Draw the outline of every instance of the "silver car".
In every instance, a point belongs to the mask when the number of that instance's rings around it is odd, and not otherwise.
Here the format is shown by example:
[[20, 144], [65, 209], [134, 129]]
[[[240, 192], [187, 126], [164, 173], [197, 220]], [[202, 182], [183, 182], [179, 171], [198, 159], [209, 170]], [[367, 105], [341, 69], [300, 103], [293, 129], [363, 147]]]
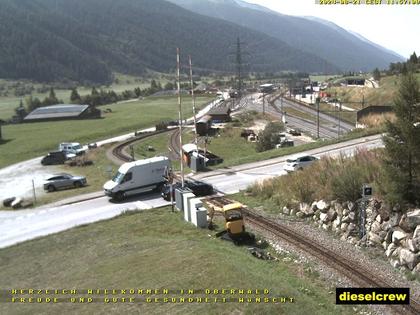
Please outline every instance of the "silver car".
[[44, 184], [44, 190], [51, 192], [61, 189], [72, 188], [78, 188], [86, 185], [87, 181], [85, 177], [79, 176], [74, 176], [70, 174], [64, 173], [60, 173], [62, 174], [56, 174], [49, 178], [48, 178]]
[[287, 161], [286, 165], [284, 165], [283, 169], [287, 172], [292, 172], [297, 170], [301, 170], [306, 167], [310, 165], [314, 162], [318, 160], [318, 158], [313, 156], [308, 155], [304, 155], [302, 156], [297, 156], [290, 159], [287, 159]]

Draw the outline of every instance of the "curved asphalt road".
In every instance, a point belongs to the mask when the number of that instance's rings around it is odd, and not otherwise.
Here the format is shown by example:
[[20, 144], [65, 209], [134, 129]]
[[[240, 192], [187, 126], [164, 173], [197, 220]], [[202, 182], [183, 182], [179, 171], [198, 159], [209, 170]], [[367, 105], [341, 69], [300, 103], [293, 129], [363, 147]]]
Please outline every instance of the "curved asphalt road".
[[[115, 217], [125, 211], [150, 209], [169, 205], [158, 194], [144, 194], [121, 203], [110, 203], [107, 197], [98, 192], [93, 199], [67, 205], [49, 205], [36, 209], [16, 211], [0, 211], [0, 249], [28, 240], [69, 229], [73, 227]], [[214, 185], [217, 190], [224, 193], [234, 193], [245, 188], [254, 182], [279, 175], [284, 175], [283, 166], [288, 156], [252, 163], [191, 176]], [[301, 153], [312, 154], [318, 156], [328, 155], [335, 156], [341, 154], [352, 155], [358, 148], [370, 149], [383, 146], [381, 136], [377, 135], [349, 141]]]

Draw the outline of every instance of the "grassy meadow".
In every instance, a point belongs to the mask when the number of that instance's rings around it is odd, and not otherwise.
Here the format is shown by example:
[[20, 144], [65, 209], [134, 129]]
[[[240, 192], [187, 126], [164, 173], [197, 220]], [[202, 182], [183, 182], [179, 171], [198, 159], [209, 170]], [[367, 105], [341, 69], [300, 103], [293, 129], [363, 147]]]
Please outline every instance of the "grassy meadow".
[[[100, 119], [48, 122], [44, 122], [2, 126], [3, 138], [7, 141], [0, 146], [0, 168], [17, 162], [44, 155], [52, 150], [56, 150], [60, 142], [74, 142], [87, 143], [123, 134], [124, 133], [150, 127], [163, 120], [172, 120], [176, 119], [178, 112], [177, 101], [177, 97], [149, 97], [142, 100], [120, 104], [104, 105], [100, 109], [111, 109], [113, 113], [104, 113]], [[200, 107], [212, 100], [212, 97], [206, 96], [199, 96], [197, 99], [197, 106]], [[183, 103], [184, 115], [186, 116], [192, 112], [190, 98]]]
[[[239, 303], [237, 299], [233, 302], [221, 303], [122, 303], [104, 303], [102, 294], [98, 303], [30, 303], [21, 304], [4, 302], [5, 296], [0, 297], [0, 314], [55, 314], [59, 312], [69, 314], [121, 314], [134, 313], [157, 314], [349, 314], [355, 314], [351, 306], [335, 306], [334, 287], [321, 280], [310, 264], [294, 262], [295, 257], [288, 254], [279, 255], [278, 261], [267, 261], [259, 260], [249, 254], [246, 247], [238, 247], [210, 236], [208, 230], [200, 230], [185, 222], [179, 213], [171, 213], [169, 208], [122, 215], [114, 219], [83, 226], [0, 250], [2, 289], [9, 289], [129, 289], [170, 289], [169, 297], [192, 297], [178, 292], [182, 289], [195, 291], [207, 289], [268, 289], [270, 297], [293, 297], [294, 303]], [[222, 295], [207, 294], [211, 299]], [[134, 295], [137, 301], [145, 296]], [[152, 298], [166, 296], [148, 295]], [[207, 295], [200, 293], [193, 297]], [[79, 293], [76, 297], [87, 296]]]

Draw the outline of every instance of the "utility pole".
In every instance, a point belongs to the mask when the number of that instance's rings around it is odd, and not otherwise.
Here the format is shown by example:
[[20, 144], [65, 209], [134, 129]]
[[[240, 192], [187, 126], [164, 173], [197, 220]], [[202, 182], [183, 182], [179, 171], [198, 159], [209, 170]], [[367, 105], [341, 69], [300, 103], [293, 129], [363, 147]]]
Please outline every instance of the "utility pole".
[[282, 116], [283, 114], [283, 96], [280, 97], [281, 110]]
[[316, 98], [317, 110], [317, 136], [318, 140], [320, 136], [319, 134], [320, 124], [320, 118], [319, 120], [320, 112], [320, 98], [318, 97]]
[[204, 168], [206, 168], [206, 162], [207, 154], [208, 138], [208, 134], [206, 134], [204, 142], [205, 142], [204, 153]]
[[192, 62], [190, 54], [189, 56], [189, 61], [190, 75], [191, 89], [192, 103], [193, 115], [194, 123], [195, 139], [196, 151], [198, 155], [198, 146], [197, 133], [197, 129], [196, 110], [195, 103], [194, 88], [193, 81]]
[[263, 91], [263, 116], [265, 116], [265, 94]]
[[237, 78], [238, 96], [241, 97], [242, 95], [243, 82], [242, 75], [242, 63], [241, 44], [239, 36], [237, 39], [236, 56], [236, 64]]
[[180, 82], [180, 51], [178, 47], [177, 49], [177, 91], [178, 97], [179, 117], [179, 138], [180, 146], [179, 150], [180, 160], [181, 182], [181, 187], [184, 188], [184, 177], [183, 158], [183, 153], [182, 142], [183, 144], [182, 137], [182, 107], [181, 103]]
[[340, 99], [339, 103], [338, 114], [338, 137], [340, 137], [341, 129], [340, 131], [341, 127], [341, 110], [342, 104]]
[[32, 179], [32, 183], [33, 197], [33, 202], [34, 206], [36, 205], [37, 201], [36, 196], [36, 192], [35, 188], [34, 179]]

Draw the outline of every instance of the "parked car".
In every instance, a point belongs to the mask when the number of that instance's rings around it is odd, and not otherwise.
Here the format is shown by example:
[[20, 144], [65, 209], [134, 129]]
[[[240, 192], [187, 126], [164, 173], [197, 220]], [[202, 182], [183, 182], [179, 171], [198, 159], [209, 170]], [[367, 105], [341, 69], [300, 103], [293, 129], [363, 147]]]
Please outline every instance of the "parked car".
[[275, 147], [277, 148], [290, 147], [294, 146], [294, 141], [289, 139], [286, 139], [282, 140], [278, 145], [277, 143]]
[[62, 174], [56, 174], [49, 178], [48, 178], [44, 184], [44, 190], [51, 192], [61, 189], [72, 188], [78, 188], [86, 185], [87, 181], [85, 177], [79, 176], [74, 176], [70, 174], [64, 173], [60, 173]]
[[284, 165], [283, 169], [288, 172], [292, 172], [297, 170], [301, 170], [306, 167], [310, 165], [314, 162], [318, 160], [318, 158], [313, 156], [307, 155], [303, 155], [305, 156], [296, 156], [295, 158], [287, 159], [287, 161], [286, 165]]
[[288, 133], [294, 136], [301, 136], [301, 131], [297, 129], [290, 129], [289, 128]]
[[64, 164], [65, 160], [66, 162], [67, 157], [65, 153], [61, 151], [56, 151], [48, 153], [45, 157], [42, 158], [41, 163], [43, 165], [51, 165]]
[[[187, 180], [184, 182], [184, 186], [192, 190], [192, 193], [198, 197], [210, 195], [212, 195], [214, 192], [213, 186], [209, 184], [200, 181], [194, 180]], [[168, 201], [170, 200], [170, 184], [167, 183], [163, 186], [161, 194], [162, 198]], [[173, 200], [175, 200], [175, 189], [181, 187], [181, 184], [182, 183], [178, 182], [173, 185]]]
[[83, 147], [82, 147], [80, 143], [60, 143], [59, 146], [58, 150], [61, 151], [65, 152], [66, 154], [70, 154], [81, 155], [85, 153], [86, 151], [87, 150]]

